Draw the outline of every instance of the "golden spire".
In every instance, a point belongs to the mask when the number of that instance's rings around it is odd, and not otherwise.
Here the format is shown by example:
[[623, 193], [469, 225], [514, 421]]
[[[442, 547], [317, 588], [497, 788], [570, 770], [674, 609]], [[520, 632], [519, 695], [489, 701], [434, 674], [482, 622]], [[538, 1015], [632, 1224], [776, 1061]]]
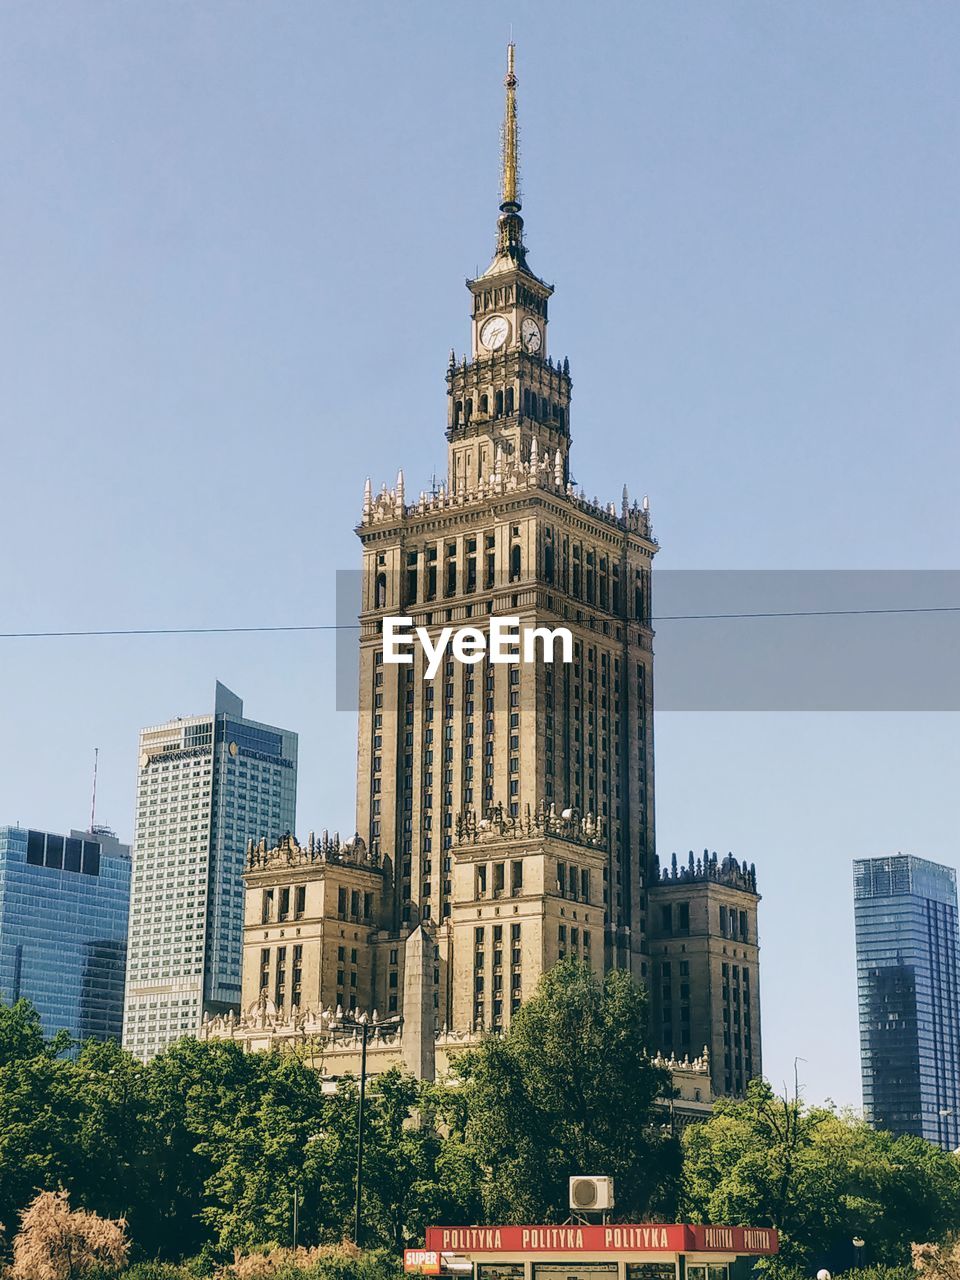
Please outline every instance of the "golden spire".
[[515, 44], [511, 41], [508, 45], [508, 61], [507, 72], [504, 82], [506, 93], [505, 111], [502, 135], [502, 156], [503, 162], [501, 211], [506, 212], [517, 212], [520, 208], [518, 181], [518, 156], [517, 133], [516, 92], [517, 81], [514, 69]]

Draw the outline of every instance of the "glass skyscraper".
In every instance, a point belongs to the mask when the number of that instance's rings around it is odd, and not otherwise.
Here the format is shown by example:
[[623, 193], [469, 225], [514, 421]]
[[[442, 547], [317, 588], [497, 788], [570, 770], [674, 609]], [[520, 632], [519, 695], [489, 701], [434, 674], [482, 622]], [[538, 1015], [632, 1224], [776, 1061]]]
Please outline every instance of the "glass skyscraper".
[[130, 849], [105, 830], [60, 834], [9, 826], [0, 828], [0, 999], [9, 1003], [25, 997], [37, 1007], [46, 1036], [66, 1028], [75, 1039], [120, 1039], [122, 1026], [125, 964], [131, 872]]
[[855, 915], [864, 1116], [875, 1128], [920, 1136], [951, 1150], [960, 1145], [960, 993], [958, 989], [958, 902], [955, 870], [920, 858], [900, 855], [854, 861]]
[[242, 878], [247, 840], [265, 838], [272, 843], [295, 828], [297, 735], [244, 718], [242, 700], [217, 682], [213, 714], [178, 719], [141, 731], [123, 1038], [124, 1047], [145, 1060], [180, 1037], [198, 1033], [204, 1017], [240, 1008], [244, 884]]

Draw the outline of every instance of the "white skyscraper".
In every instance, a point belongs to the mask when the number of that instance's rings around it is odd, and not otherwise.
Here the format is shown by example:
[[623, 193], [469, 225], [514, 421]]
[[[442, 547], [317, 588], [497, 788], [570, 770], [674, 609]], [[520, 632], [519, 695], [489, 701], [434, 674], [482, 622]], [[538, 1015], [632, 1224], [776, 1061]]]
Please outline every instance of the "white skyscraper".
[[197, 1034], [205, 1015], [239, 1008], [244, 894], [242, 875], [247, 839], [266, 837], [269, 844], [295, 829], [297, 734], [243, 718], [243, 701], [218, 681], [213, 714], [178, 719], [141, 731], [123, 1034], [123, 1047], [145, 1060], [183, 1035]]

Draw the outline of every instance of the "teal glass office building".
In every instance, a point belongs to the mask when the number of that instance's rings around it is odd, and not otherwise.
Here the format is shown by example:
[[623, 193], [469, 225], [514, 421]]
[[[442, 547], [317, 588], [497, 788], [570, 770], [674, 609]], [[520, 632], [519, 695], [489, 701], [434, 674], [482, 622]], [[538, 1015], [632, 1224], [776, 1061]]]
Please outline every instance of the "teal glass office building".
[[106, 832], [60, 834], [10, 826], [0, 827], [0, 1000], [11, 1002], [26, 997], [39, 1011], [45, 1035], [66, 1028], [75, 1039], [119, 1040], [122, 1032], [126, 947], [130, 894], [131, 866], [130, 849]]
[[958, 917], [956, 871], [918, 857], [901, 855], [854, 861], [855, 915], [864, 1118], [876, 1128], [922, 1137], [951, 1151], [960, 1145], [960, 990], [958, 986]]

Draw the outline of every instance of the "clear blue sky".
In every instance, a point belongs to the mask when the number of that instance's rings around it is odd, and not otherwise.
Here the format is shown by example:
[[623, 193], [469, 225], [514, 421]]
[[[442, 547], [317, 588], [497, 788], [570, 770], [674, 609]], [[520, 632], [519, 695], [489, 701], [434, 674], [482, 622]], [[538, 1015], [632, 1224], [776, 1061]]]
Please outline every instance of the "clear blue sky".
[[[490, 3], [8, 3], [0, 11], [0, 425], [2, 630], [316, 622], [332, 619], [334, 570], [355, 566], [363, 477], [392, 480], [401, 465], [413, 493], [444, 467], [446, 353], [468, 343], [466, 276], [488, 261], [494, 241], [503, 47], [512, 21], [518, 53], [524, 211], [533, 268], [555, 284], [551, 347], [572, 360], [574, 469], [590, 494], [650, 493], [664, 568], [958, 568], [960, 105], [960, 9], [944, 3]], [[764, 1055], [772, 1079], [791, 1078], [796, 1055], [809, 1097], [859, 1102], [850, 859], [903, 849], [956, 865], [959, 751], [956, 714], [686, 713], [657, 717], [657, 804], [660, 853], [707, 846], [757, 862], [762, 890]], [[0, 819], [61, 829], [87, 821], [93, 746], [101, 747], [99, 818], [131, 836], [138, 727], [210, 707], [216, 677], [244, 696], [247, 713], [300, 731], [300, 827], [353, 828], [354, 718], [334, 711], [331, 638], [312, 636], [0, 642]], [[912, 662], [909, 635], [890, 647], [891, 670]]]

